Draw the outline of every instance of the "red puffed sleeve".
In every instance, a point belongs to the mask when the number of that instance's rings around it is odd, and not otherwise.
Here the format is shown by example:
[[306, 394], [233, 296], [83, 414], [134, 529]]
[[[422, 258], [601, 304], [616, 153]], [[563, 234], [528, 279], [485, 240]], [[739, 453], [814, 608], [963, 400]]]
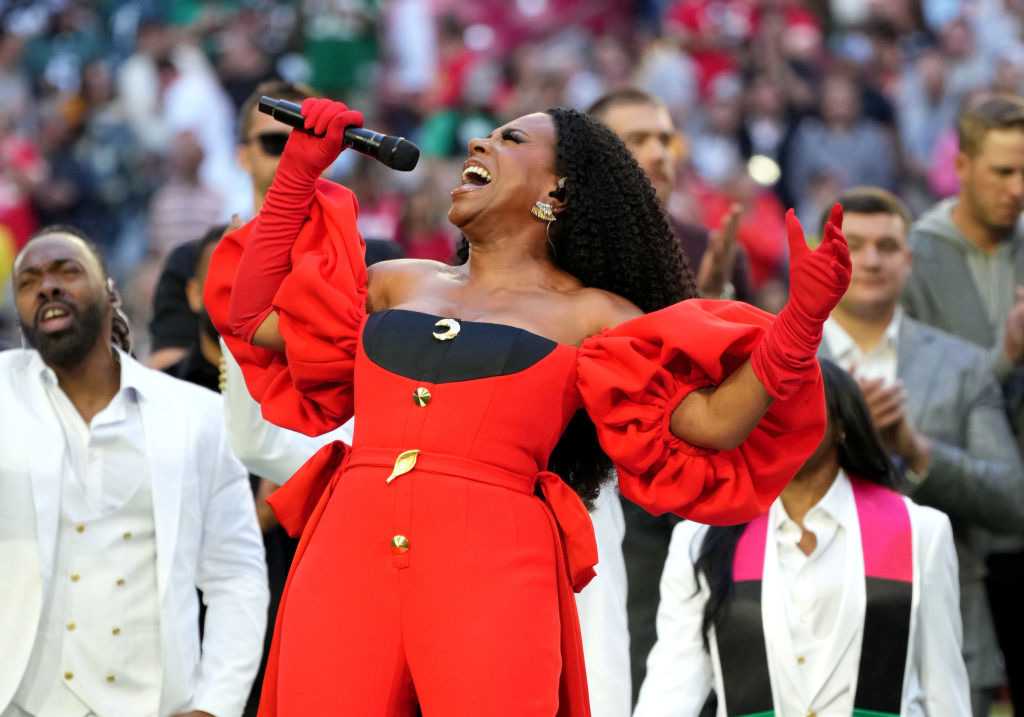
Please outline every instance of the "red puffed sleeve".
[[586, 340], [579, 350], [578, 384], [586, 408], [595, 425], [600, 443], [617, 467], [621, 493], [655, 515], [670, 512], [706, 524], [725, 525], [748, 521], [765, 511], [822, 440], [826, 423], [823, 383], [816, 363], [803, 386], [789, 400], [775, 401], [747, 439], [735, 450], [708, 450], [688, 444], [670, 432], [671, 413], [692, 390], [717, 385], [746, 361], [775, 317], [749, 305], [729, 301], [689, 300], [638, 318]]
[[250, 393], [260, 403], [263, 416], [272, 423], [310, 435], [322, 434], [346, 422], [353, 413], [353, 374], [358, 335], [365, 313], [367, 276], [364, 258], [365, 246], [356, 226], [358, 206], [353, 192], [340, 185], [320, 179], [308, 218], [291, 251], [292, 268], [273, 299], [273, 306], [279, 317], [279, 329], [287, 347], [284, 353], [256, 347], [229, 333], [230, 296], [242, 252], [252, 232], [253, 221], [223, 237], [214, 252], [208, 272], [204, 295], [205, 308], [242, 369]]

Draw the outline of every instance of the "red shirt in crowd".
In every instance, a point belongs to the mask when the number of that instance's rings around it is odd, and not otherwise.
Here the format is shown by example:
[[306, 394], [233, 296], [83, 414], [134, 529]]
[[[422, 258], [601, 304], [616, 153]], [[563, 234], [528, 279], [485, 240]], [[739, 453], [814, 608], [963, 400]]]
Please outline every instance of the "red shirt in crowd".
[[16, 249], [20, 249], [36, 229], [37, 220], [28, 191], [24, 187], [25, 183], [35, 184], [42, 181], [45, 170], [45, 165], [42, 157], [31, 142], [15, 135], [9, 135], [0, 139], [0, 227], [4, 227], [13, 238]]

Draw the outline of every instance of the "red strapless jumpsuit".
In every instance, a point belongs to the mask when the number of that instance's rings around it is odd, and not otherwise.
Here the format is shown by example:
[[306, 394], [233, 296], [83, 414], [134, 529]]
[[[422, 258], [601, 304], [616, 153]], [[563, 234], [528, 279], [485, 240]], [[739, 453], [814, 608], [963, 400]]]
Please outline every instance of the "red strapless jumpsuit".
[[[590, 579], [597, 556], [588, 514], [575, 493], [545, 466], [568, 421], [581, 409], [590, 413], [602, 446], [617, 465], [621, 493], [655, 513], [671, 511], [705, 523], [743, 523], [765, 510], [819, 442], [825, 428], [821, 378], [815, 370], [796, 397], [775, 404], [743, 445], [732, 451], [713, 452], [688, 445], [668, 432], [669, 414], [691, 390], [717, 383], [746, 360], [773, 317], [749, 306], [732, 302], [688, 301], [636, 319], [571, 347], [520, 329], [399, 310], [365, 315], [366, 275], [355, 219], [356, 204], [347, 189], [322, 181], [311, 214], [293, 249], [293, 269], [273, 301], [288, 350], [282, 355], [227, 339], [269, 421], [308, 433], [321, 433], [357, 414], [353, 448], [337, 443], [320, 450], [271, 500], [284, 526], [302, 537], [280, 608], [260, 708], [261, 717], [405, 717], [419, 707], [426, 717], [585, 717], [590, 712], [573, 593]], [[207, 310], [223, 332], [238, 258], [250, 231], [245, 227], [223, 239], [214, 256], [207, 285]]]

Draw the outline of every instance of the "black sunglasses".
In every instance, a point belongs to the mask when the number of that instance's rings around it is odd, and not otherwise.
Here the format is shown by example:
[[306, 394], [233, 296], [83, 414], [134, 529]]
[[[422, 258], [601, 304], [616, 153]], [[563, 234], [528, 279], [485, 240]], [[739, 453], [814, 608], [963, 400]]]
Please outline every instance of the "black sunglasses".
[[289, 132], [264, 132], [249, 138], [249, 143], [254, 139], [258, 141], [262, 152], [270, 156], [280, 156], [283, 152], [289, 136]]

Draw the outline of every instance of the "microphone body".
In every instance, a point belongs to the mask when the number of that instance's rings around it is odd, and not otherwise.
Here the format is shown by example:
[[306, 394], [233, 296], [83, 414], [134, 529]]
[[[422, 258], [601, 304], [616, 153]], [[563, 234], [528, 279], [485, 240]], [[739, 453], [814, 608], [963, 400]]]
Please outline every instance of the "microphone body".
[[[344, 133], [344, 144], [363, 154], [378, 160], [390, 168], [401, 171], [411, 171], [418, 162], [420, 151], [416, 145], [402, 137], [387, 135], [364, 128], [348, 127]], [[285, 100], [262, 96], [259, 101], [258, 107], [259, 111], [270, 115], [275, 119], [294, 128], [295, 130], [310, 133], [304, 126], [304, 118], [299, 104]]]

